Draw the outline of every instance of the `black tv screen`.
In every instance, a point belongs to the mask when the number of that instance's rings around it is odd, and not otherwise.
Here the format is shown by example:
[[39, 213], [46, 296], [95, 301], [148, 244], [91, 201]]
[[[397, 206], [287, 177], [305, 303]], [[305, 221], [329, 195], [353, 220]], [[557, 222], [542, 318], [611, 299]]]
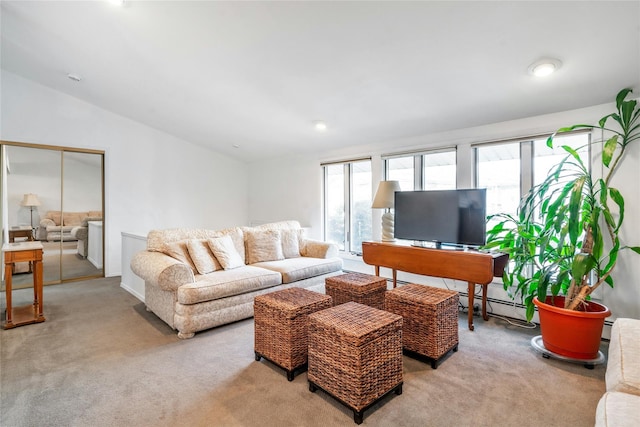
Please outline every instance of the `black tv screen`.
[[457, 190], [417, 191], [395, 192], [395, 205], [394, 234], [396, 238], [401, 239], [425, 242], [435, 242], [437, 247], [443, 244], [478, 246], [484, 245], [486, 241], [486, 189], [461, 189]]

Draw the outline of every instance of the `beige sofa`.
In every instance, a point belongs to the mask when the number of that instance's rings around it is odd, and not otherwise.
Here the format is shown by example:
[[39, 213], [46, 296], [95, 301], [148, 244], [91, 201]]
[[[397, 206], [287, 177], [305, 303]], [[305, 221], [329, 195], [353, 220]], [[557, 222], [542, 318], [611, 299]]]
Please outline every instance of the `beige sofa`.
[[640, 427], [640, 319], [619, 318], [614, 322], [611, 332], [611, 336], [608, 353], [607, 367], [605, 376], [606, 392], [599, 401], [596, 412], [596, 427]]
[[102, 211], [63, 212], [59, 211], [48, 211], [44, 217], [42, 217], [36, 234], [36, 239], [42, 241], [71, 241], [76, 240], [71, 233], [74, 227], [81, 226], [83, 219], [89, 217], [102, 219]]
[[88, 254], [88, 221], [101, 221], [103, 217], [99, 216], [92, 217], [88, 216], [82, 220], [80, 225], [73, 227], [70, 234], [73, 239], [77, 240], [77, 254], [81, 256], [82, 258], [86, 258]]
[[338, 256], [337, 245], [306, 239], [297, 221], [283, 221], [256, 227], [237, 227], [223, 230], [183, 229], [153, 230], [148, 234], [147, 249], [134, 255], [131, 262], [132, 271], [145, 280], [145, 303], [147, 308], [178, 332], [180, 338], [191, 338], [196, 332], [253, 316], [253, 298], [258, 295], [289, 287], [311, 287], [323, 285], [325, 278], [342, 273], [342, 261]]

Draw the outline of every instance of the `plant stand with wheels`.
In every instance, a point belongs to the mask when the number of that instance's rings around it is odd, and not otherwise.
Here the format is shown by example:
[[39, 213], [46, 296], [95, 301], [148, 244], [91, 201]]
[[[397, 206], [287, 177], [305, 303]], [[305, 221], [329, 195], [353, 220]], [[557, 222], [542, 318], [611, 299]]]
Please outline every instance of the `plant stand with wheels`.
[[538, 335], [531, 339], [531, 344], [534, 349], [542, 354], [543, 357], [547, 359], [552, 358], [572, 363], [583, 364], [585, 368], [592, 369], [597, 365], [604, 363], [605, 358], [602, 352], [598, 351], [597, 357], [593, 359], [581, 359], [573, 358], [561, 355], [553, 352], [545, 348], [542, 340], [542, 336]]

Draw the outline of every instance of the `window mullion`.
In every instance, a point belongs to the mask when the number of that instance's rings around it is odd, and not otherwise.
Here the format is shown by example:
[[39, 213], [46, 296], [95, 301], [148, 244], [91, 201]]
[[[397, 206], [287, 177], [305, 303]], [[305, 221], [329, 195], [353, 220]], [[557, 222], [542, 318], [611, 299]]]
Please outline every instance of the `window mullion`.
[[349, 252], [351, 249], [351, 242], [352, 238], [351, 233], [351, 213], [352, 209], [351, 205], [352, 195], [351, 197], [352, 191], [352, 167], [351, 163], [346, 163], [344, 166], [344, 207], [345, 211], [344, 216], [345, 238], [344, 245], [345, 251]]

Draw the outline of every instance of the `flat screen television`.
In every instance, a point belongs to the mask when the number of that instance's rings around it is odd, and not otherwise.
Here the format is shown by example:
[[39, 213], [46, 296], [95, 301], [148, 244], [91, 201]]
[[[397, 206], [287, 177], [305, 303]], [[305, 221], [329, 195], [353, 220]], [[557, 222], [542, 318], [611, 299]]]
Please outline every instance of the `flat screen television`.
[[414, 191], [395, 192], [395, 201], [394, 234], [396, 238], [421, 242], [433, 242], [439, 248], [442, 244], [460, 246], [483, 246], [486, 241], [486, 189], [460, 189], [456, 190]]

